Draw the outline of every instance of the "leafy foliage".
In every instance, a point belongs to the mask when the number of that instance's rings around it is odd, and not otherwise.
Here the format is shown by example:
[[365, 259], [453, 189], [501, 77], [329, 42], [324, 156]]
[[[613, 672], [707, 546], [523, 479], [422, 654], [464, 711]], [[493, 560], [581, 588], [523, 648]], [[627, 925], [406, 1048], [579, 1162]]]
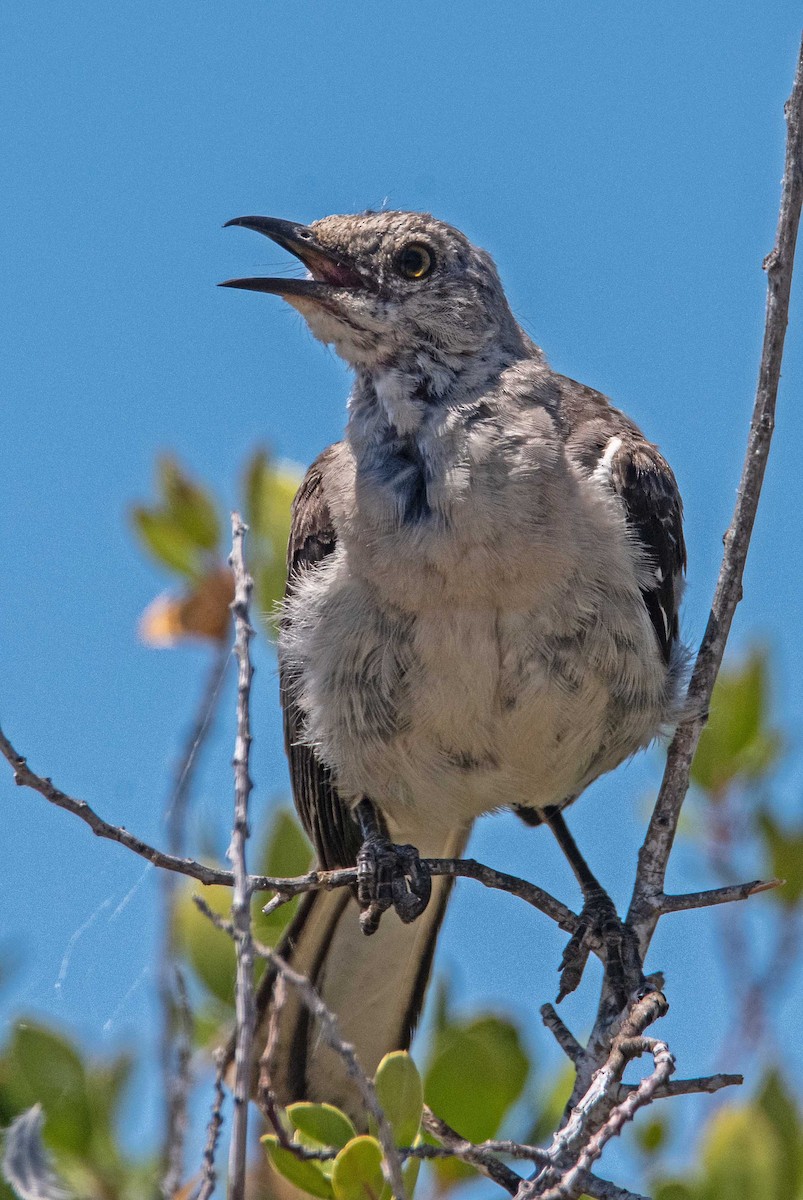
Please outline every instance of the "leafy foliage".
[[[14, 1028], [0, 1056], [0, 1125], [4, 1127], [32, 1105], [40, 1104], [46, 1115], [44, 1141], [57, 1162], [59, 1174], [74, 1192], [87, 1200], [139, 1200], [152, 1192], [157, 1165], [150, 1160], [134, 1161], [121, 1150], [117, 1133], [120, 1105], [134, 1065], [126, 1055], [88, 1065], [77, 1046], [61, 1033], [33, 1021], [21, 1020]], [[0, 1181], [0, 1198], [12, 1200], [13, 1192]]]
[[803, 1195], [803, 1120], [798, 1106], [778, 1073], [770, 1070], [754, 1102], [742, 1105], [729, 1104], [719, 1109], [705, 1127], [700, 1150], [701, 1169], [687, 1177], [660, 1181], [655, 1186], [655, 1200], [750, 1200], [799, 1200]]
[[[146, 643], [168, 647], [190, 636], [218, 642], [229, 637], [230, 621], [229, 606], [233, 598], [233, 586], [226, 560], [228, 548], [216, 498], [203, 486], [192, 479], [174, 458], [162, 457], [157, 464], [157, 502], [133, 507], [131, 517], [134, 529], [144, 549], [163, 568], [178, 576], [188, 586], [180, 596], [164, 595], [157, 598], [144, 613], [139, 629]], [[286, 547], [289, 535], [291, 503], [299, 482], [298, 473], [292, 468], [276, 466], [265, 449], [258, 449], [245, 466], [243, 492], [243, 512], [250, 529], [249, 566], [254, 578], [256, 607], [264, 614], [269, 633], [275, 634], [275, 611], [284, 589]]]
[[757, 813], [758, 829], [764, 841], [771, 872], [777, 878], [785, 880], [785, 886], [772, 893], [777, 902], [789, 909], [797, 908], [803, 896], [803, 825], [798, 825], [792, 829], [785, 829], [777, 820], [768, 806], [763, 806]]
[[[198, 890], [198, 884], [188, 880], [182, 887], [175, 906], [175, 931], [179, 952], [205, 993], [205, 1014], [207, 1018], [198, 1031], [204, 1043], [216, 1037], [220, 1025], [233, 1017], [235, 953], [231, 939], [199, 912], [192, 898]], [[257, 873], [272, 875], [295, 875], [305, 873], [311, 866], [312, 850], [300, 826], [287, 810], [280, 810], [273, 817], [256, 863]], [[295, 899], [267, 917], [262, 911], [266, 896], [257, 893], [252, 900], [252, 926], [255, 936], [264, 943], [274, 947], [294, 913], [299, 901]], [[229, 888], [213, 886], [203, 889], [203, 899], [217, 914], [228, 916], [231, 905], [231, 893]], [[255, 969], [259, 975], [265, 967], [260, 962]]]
[[[323, 1161], [303, 1160], [281, 1145], [277, 1134], [266, 1134], [262, 1139], [274, 1168], [286, 1179], [309, 1194], [324, 1200], [390, 1200], [391, 1190], [382, 1173], [382, 1148], [374, 1127], [369, 1134], [358, 1135], [348, 1117], [332, 1105], [302, 1103], [289, 1106], [286, 1114], [294, 1142], [306, 1149], [331, 1151], [332, 1157]], [[406, 1052], [394, 1052], [384, 1057], [377, 1068], [374, 1081], [378, 1098], [391, 1126], [397, 1147], [408, 1147], [420, 1144], [423, 1107], [423, 1084], [412, 1058]], [[412, 1196], [421, 1163], [413, 1158], [402, 1170], [408, 1196]]]
[[702, 734], [692, 766], [692, 781], [715, 799], [735, 782], [749, 783], [764, 777], [777, 760], [782, 748], [781, 735], [767, 723], [769, 666], [766, 652], [756, 647], [741, 665], [724, 667], [719, 674], [712, 698], [709, 720]]

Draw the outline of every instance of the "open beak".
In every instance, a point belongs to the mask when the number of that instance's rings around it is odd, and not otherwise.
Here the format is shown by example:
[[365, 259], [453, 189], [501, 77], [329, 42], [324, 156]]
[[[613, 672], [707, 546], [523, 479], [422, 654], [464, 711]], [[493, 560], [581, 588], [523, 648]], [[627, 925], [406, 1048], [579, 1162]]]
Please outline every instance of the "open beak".
[[322, 245], [309, 227], [282, 219], [258, 216], [243, 216], [228, 221], [224, 227], [240, 226], [259, 232], [295, 255], [309, 271], [311, 278], [303, 279], [271, 278], [241, 278], [224, 281], [219, 286], [276, 294], [285, 297], [306, 297], [310, 299], [325, 300], [336, 290], [365, 288], [365, 281], [346, 257]]

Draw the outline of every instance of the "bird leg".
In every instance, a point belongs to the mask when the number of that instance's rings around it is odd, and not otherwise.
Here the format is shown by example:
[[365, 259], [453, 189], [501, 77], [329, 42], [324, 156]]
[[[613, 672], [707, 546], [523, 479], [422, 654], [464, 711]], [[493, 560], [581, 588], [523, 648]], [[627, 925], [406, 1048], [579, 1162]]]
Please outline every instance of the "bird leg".
[[361, 909], [360, 922], [363, 932], [368, 936], [377, 930], [382, 914], [392, 906], [403, 923], [411, 923], [426, 909], [431, 893], [431, 879], [428, 869], [422, 864], [417, 849], [411, 845], [398, 845], [391, 842], [381, 817], [370, 800], [363, 798], [354, 809], [364, 841], [357, 855], [357, 898]]
[[560, 812], [554, 808], [545, 812], [545, 820], [552, 830], [582, 889], [584, 902], [580, 917], [580, 925], [566, 946], [560, 966], [560, 987], [557, 1002], [576, 989], [581, 979], [590, 952], [596, 942], [601, 942], [604, 953], [606, 979], [618, 1007], [624, 1008], [631, 992], [644, 983], [643, 968], [634, 935], [620, 919], [613, 903], [586, 863]]

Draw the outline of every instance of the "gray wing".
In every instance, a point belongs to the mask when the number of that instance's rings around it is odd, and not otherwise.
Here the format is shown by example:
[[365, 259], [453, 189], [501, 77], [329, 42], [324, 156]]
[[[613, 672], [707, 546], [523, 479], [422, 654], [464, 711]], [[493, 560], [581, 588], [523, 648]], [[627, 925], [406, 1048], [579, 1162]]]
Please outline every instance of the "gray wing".
[[[311, 748], [302, 743], [304, 716], [294, 699], [294, 681], [289, 669], [280, 667], [280, 694], [284, 719], [284, 735], [294, 801], [301, 821], [316, 850], [320, 865], [326, 869], [353, 866], [361, 843], [359, 829], [348, 808], [340, 798], [325, 765], [321, 763]], [[335, 444], [322, 453], [311, 466], [294, 500], [287, 559], [288, 575], [285, 596], [291, 596], [301, 574], [314, 569], [334, 551], [337, 538], [324, 491], [326, 468], [338, 455], [340, 444]]]
[[636, 424], [611, 405], [607, 397], [567, 377], [557, 376], [567, 428], [567, 450], [587, 472], [594, 472], [612, 437], [620, 438], [621, 444], [610, 462], [610, 481], [623, 503], [628, 525], [645, 552], [651, 568], [649, 580], [641, 593], [664, 660], [668, 664], [678, 639], [678, 614], [686, 556], [682, 524], [683, 510], [679, 491], [673, 472], [655, 445], [647, 441]]

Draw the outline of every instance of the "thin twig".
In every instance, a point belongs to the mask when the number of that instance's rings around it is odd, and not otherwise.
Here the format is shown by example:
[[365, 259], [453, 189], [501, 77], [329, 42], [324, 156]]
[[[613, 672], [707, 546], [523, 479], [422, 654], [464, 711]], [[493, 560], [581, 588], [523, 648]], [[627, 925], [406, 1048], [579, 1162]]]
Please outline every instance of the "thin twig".
[[705, 721], [736, 607], [742, 595], [742, 579], [771, 443], [788, 314], [796, 242], [803, 197], [803, 42], [801, 46], [792, 93], [786, 105], [787, 133], [785, 166], [775, 247], [764, 263], [769, 278], [764, 338], [756, 397], [734, 515], [724, 540], [725, 548], [709, 619], [692, 674], [688, 695], [687, 716], [678, 727], [669, 750], [661, 788], [639, 857], [637, 875], [627, 921], [638, 937], [643, 959], [660, 915], [665, 875], [683, 800], [688, 790], [691, 764]]
[[268, 1029], [265, 1047], [259, 1061], [259, 1071], [257, 1095], [259, 1105], [284, 1148], [293, 1149], [285, 1127], [280, 1117], [279, 1105], [273, 1085], [276, 1058], [279, 1040], [279, 1019], [286, 1002], [287, 984], [285, 977], [280, 974], [275, 979], [272, 991], [272, 999]]
[[179, 758], [172, 791], [165, 815], [168, 850], [171, 854], [179, 855], [184, 842], [187, 808], [191, 790], [201, 750], [208, 736], [219, 701], [226, 672], [232, 653], [230, 646], [224, 644], [216, 647], [215, 655], [203, 688], [195, 717], [186, 738], [183, 751]]
[[[162, 1154], [163, 1176], [161, 1189], [164, 1200], [171, 1200], [180, 1187], [184, 1172], [184, 1149], [187, 1126], [187, 1102], [190, 1085], [189, 1071], [191, 1032], [191, 1019], [184, 980], [175, 964], [176, 952], [175, 906], [177, 881], [173, 872], [165, 871], [160, 874], [162, 910], [162, 933], [160, 953], [158, 990], [162, 1017], [161, 1059], [166, 1115]], [[231, 652], [227, 646], [218, 648], [203, 690], [198, 708], [177, 767], [174, 784], [165, 814], [168, 853], [179, 856], [185, 847], [186, 818], [191, 788], [200, 751], [211, 726]]]
[[[653, 1095], [653, 1099], [669, 1098], [684, 1095], [707, 1093], [712, 1094], [726, 1087], [739, 1086], [744, 1083], [744, 1077], [739, 1074], [728, 1074], [721, 1073], [709, 1076], [679, 1080], [672, 1080], [657, 1088]], [[621, 1083], [617, 1095], [617, 1102], [636, 1089], [637, 1085]]]
[[544, 1024], [552, 1033], [561, 1048], [570, 1060], [577, 1066], [585, 1057], [585, 1050], [581, 1044], [570, 1031], [558, 1014], [552, 1004], [546, 1003], [541, 1007], [540, 1012]]
[[[563, 1127], [556, 1132], [546, 1153], [546, 1163], [532, 1180], [522, 1182], [516, 1200], [533, 1200], [537, 1197], [552, 1200], [572, 1200], [581, 1194], [588, 1170], [604, 1145], [638, 1107], [652, 1099], [652, 1093], [628, 1093], [619, 1101], [619, 1085], [627, 1063], [644, 1052], [654, 1053], [661, 1066], [661, 1073], [651, 1086], [657, 1088], [665, 1083], [675, 1066], [667, 1048], [664, 1054], [663, 1044], [644, 1037], [644, 1030], [667, 1011], [668, 1005], [661, 992], [651, 991], [635, 1000], [612, 1041], [605, 1061], [594, 1073], [584, 1094], [574, 1104]], [[610, 1125], [610, 1129], [601, 1141], [594, 1142], [594, 1136]], [[620, 1109], [622, 1113], [621, 1119], [612, 1115]], [[589, 1146], [594, 1147], [589, 1158]]]
[[[252, 938], [254, 952], [269, 963], [290, 985], [297, 989], [302, 1002], [310, 1013], [319, 1023], [323, 1041], [342, 1058], [348, 1074], [360, 1092], [366, 1111], [376, 1121], [378, 1138], [383, 1150], [383, 1171], [396, 1200], [407, 1200], [401, 1173], [401, 1161], [391, 1128], [379, 1102], [373, 1082], [359, 1063], [354, 1047], [342, 1037], [337, 1019], [306, 976], [295, 971], [269, 947]], [[200, 911], [217, 927], [229, 936], [234, 938], [234, 924], [213, 911], [201, 896], [196, 895], [192, 898]]]
[[188, 1101], [191, 1088], [192, 1019], [184, 976], [180, 968], [174, 966], [175, 984], [170, 990], [170, 1011], [165, 1013], [165, 1020], [170, 1019], [170, 1039], [165, 1049], [170, 1057], [165, 1069], [167, 1089], [166, 1093], [167, 1127], [163, 1153], [164, 1171], [161, 1187], [163, 1200], [172, 1200], [181, 1185], [184, 1173], [184, 1151], [188, 1126]]
[[[233, 872], [161, 851], [132, 834], [123, 827], [113, 825], [102, 818], [84, 801], [68, 795], [56, 787], [49, 778], [37, 775], [0, 729], [0, 752], [13, 767], [15, 783], [36, 791], [51, 803], [82, 819], [97, 836], [114, 841], [160, 868], [190, 877], [207, 886], [234, 886]], [[473, 879], [492, 889], [504, 891], [520, 898], [552, 919], [565, 931], [572, 933], [578, 928], [579, 919], [575, 913], [537, 885], [469, 859], [432, 858], [421, 860], [432, 876], [463, 877]], [[357, 878], [356, 867], [328, 871], [314, 870], [297, 877], [247, 876], [250, 892], [272, 891], [278, 894], [269, 902], [271, 911], [298, 895], [308, 891], [354, 886]]]
[[495, 1155], [482, 1150], [462, 1137], [425, 1105], [422, 1120], [423, 1128], [438, 1140], [457, 1157], [475, 1167], [476, 1169], [515, 1196], [522, 1182], [521, 1177], [497, 1159]]
[[225, 1069], [225, 1056], [221, 1048], [215, 1052], [215, 1063], [214, 1098], [207, 1129], [207, 1135], [203, 1158], [202, 1179], [191, 1200], [210, 1200], [216, 1187], [217, 1175], [215, 1159], [218, 1142], [223, 1122], [222, 1112], [225, 1096], [223, 1080]]
[[253, 582], [246, 569], [243, 553], [243, 544], [246, 528], [238, 513], [232, 513], [233, 546], [229, 562], [234, 574], [235, 594], [231, 607], [235, 625], [235, 653], [238, 664], [237, 730], [233, 762], [235, 781], [234, 815], [231, 843], [226, 855], [232, 863], [234, 880], [231, 910], [236, 959], [235, 998], [236, 1026], [232, 1129], [229, 1153], [228, 1193], [231, 1200], [245, 1200], [248, 1119], [250, 1095], [252, 1051], [256, 1021], [253, 972], [254, 954], [251, 925], [251, 891], [246, 860], [246, 846], [249, 835], [248, 806], [252, 783], [249, 772], [251, 736], [250, 729], [250, 690], [253, 674], [249, 646], [253, 631], [249, 622], [249, 605]]
[[658, 901], [660, 915], [714, 906], [744, 900], [757, 894], [783, 886], [784, 880], [774, 878], [769, 880], [759, 880], [691, 893], [663, 895]]

